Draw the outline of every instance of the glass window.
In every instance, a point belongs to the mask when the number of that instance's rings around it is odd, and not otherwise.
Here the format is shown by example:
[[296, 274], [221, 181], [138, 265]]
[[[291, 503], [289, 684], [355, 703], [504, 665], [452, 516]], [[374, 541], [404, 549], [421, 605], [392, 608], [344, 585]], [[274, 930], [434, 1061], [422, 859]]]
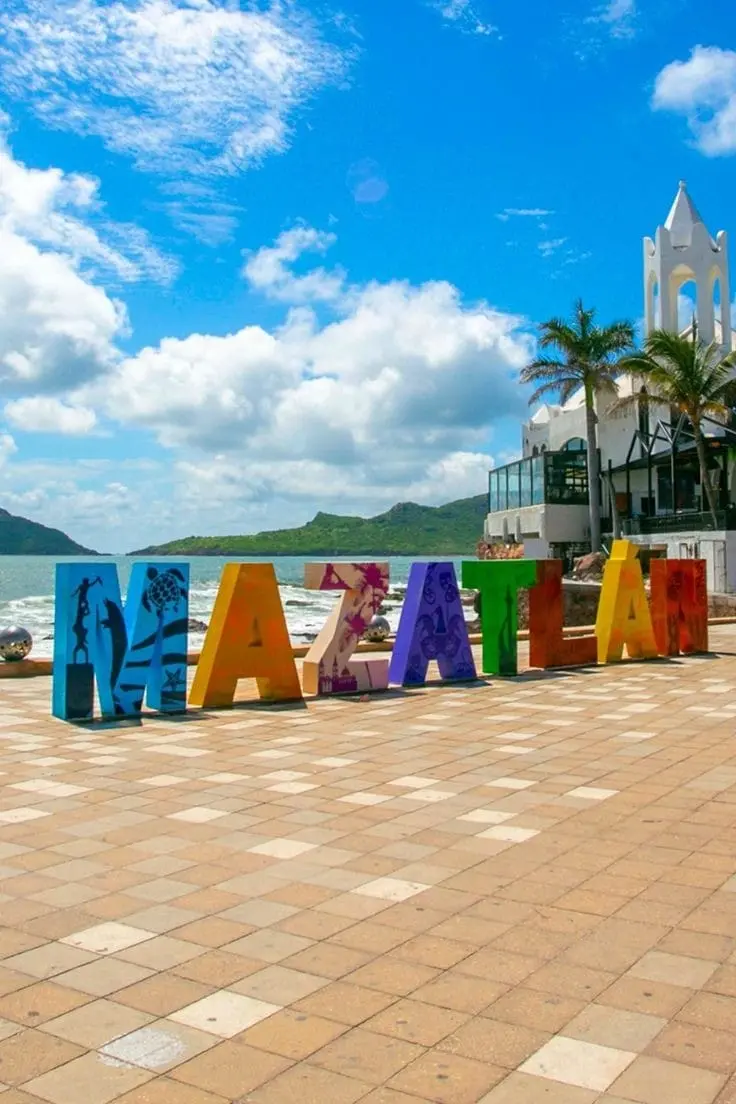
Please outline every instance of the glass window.
[[544, 455], [533, 458], [532, 463], [532, 503], [536, 505], [544, 503]]
[[515, 509], [519, 507], [520, 501], [520, 463], [507, 466], [508, 480], [508, 509]]
[[520, 497], [520, 503], [522, 507], [532, 506], [532, 461], [529, 459], [521, 462], [520, 469], [520, 482], [521, 486]]
[[559, 453], [548, 453], [545, 458], [546, 470], [546, 501], [550, 503], [569, 504], [588, 504], [588, 484], [586, 458], [584, 452], [563, 451]]
[[563, 445], [563, 451], [574, 451], [572, 452], [583, 451], [586, 449], [586, 442], [581, 438], [571, 438]]
[[499, 510], [498, 499], [498, 471], [491, 471], [489, 474], [489, 512], [495, 512]]
[[503, 468], [498, 471], [498, 500], [499, 504], [498, 508], [501, 512], [507, 509], [507, 468]]

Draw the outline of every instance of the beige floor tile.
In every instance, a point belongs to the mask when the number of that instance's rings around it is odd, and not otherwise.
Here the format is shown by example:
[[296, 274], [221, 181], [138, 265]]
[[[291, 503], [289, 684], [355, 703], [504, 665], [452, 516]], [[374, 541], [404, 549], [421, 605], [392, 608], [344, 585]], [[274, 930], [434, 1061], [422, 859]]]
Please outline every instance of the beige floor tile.
[[557, 1035], [544, 1045], [521, 1066], [521, 1072], [579, 1087], [605, 1092], [636, 1057], [635, 1053]]
[[[684, 1022], [672, 1022], [666, 1026], [648, 1048], [647, 1053], [671, 1061], [687, 1065], [702, 1067], [718, 1073], [731, 1074], [736, 1070], [736, 1035], [729, 1031], [725, 1031]], [[736, 1022], [730, 1025], [736, 1032]]]
[[12, 956], [4, 960], [3, 968], [29, 975], [38, 979], [45, 979], [53, 977], [91, 961], [94, 957], [91, 953], [59, 943], [49, 943], [44, 946]]
[[86, 952], [103, 955], [114, 954], [150, 939], [154, 938], [155, 933], [124, 924], [110, 922], [75, 933], [64, 938], [61, 942], [69, 946], [74, 947]]
[[461, 1057], [432, 1050], [405, 1068], [390, 1081], [389, 1086], [425, 1101], [435, 1102], [439, 1104], [475, 1104], [494, 1085], [503, 1079], [507, 1071], [488, 1062], [480, 1062]]
[[517, 1072], [510, 1075], [480, 1100], [478, 1104], [595, 1104], [603, 1099], [597, 1092], [547, 1080]]
[[[271, 1082], [291, 1064], [279, 1056], [249, 1047], [240, 1041], [230, 1041], [219, 1044], [212, 1049], [176, 1068], [170, 1075], [173, 1080], [223, 1097], [229, 1102], [246, 1098], [250, 1104], [249, 1094], [265, 1083]], [[292, 1098], [283, 1097], [284, 1102]]]
[[97, 1048], [112, 1040], [148, 1024], [154, 1018], [147, 1014], [106, 999], [100, 999], [87, 1004], [82, 1007], [58, 1017], [43, 1025], [43, 1030], [48, 1034], [88, 1048]]
[[638, 1104], [690, 1104], [713, 1104], [726, 1080], [724, 1075], [686, 1065], [665, 1061], [655, 1057], [642, 1056], [636, 1060], [614, 1085], [615, 1093]]
[[364, 1025], [354, 1029], [346, 1035], [329, 1044], [312, 1056], [312, 1064], [339, 1073], [345, 1074], [373, 1085], [384, 1083], [391, 1076], [423, 1054], [423, 1048], [415, 1044], [369, 1031]]
[[306, 1064], [300, 1064], [276, 1077], [266, 1085], [249, 1094], [248, 1104], [283, 1104], [287, 1101], [298, 1101], [302, 1104], [352, 1104], [365, 1097], [370, 1088], [366, 1083], [345, 1075]]
[[667, 1019], [593, 1003], [565, 1026], [565, 1036], [637, 1053], [642, 1053], [667, 1024]]
[[637, 978], [628, 973], [607, 988], [598, 998], [599, 1003], [668, 1019], [676, 1014], [688, 1001], [693, 995], [693, 990], [663, 982], [658, 982]]
[[473, 1019], [441, 1042], [438, 1049], [481, 1061], [490, 1059], [496, 1064], [508, 1069], [514, 1069], [539, 1048], [549, 1039], [549, 1033], [533, 1030], [528, 1027], [482, 1017]]
[[460, 1030], [468, 1022], [469, 1014], [444, 1008], [414, 999], [407, 999], [399, 1001], [370, 1019], [365, 1025], [367, 1030], [428, 1047], [433, 1046]]
[[222, 990], [206, 997], [171, 1014], [169, 1019], [223, 1038], [230, 1038], [281, 1010], [279, 1006], [237, 993]]
[[107, 996], [151, 976], [152, 971], [112, 958], [95, 959], [87, 964], [65, 972], [61, 977], [60, 985], [84, 993], [101, 997]]
[[652, 951], [645, 955], [629, 970], [630, 976], [696, 989], [703, 987], [718, 968], [719, 963], [678, 955], [673, 955], [657, 951]]
[[364, 1023], [377, 1013], [395, 1003], [397, 997], [355, 985], [337, 981], [294, 1003], [294, 1008], [305, 1013], [319, 1015], [331, 1020], [353, 1026], [357, 1026]]
[[241, 981], [232, 984], [233, 991], [262, 1000], [268, 1000], [283, 1007], [290, 1005], [322, 989], [330, 984], [330, 979], [294, 970], [278, 965], [272, 965], [249, 975]]
[[171, 1080], [167, 1077], [158, 1077], [119, 1098], [114, 1104], [231, 1104], [231, 1100], [209, 1092]]
[[586, 1007], [583, 1001], [571, 999], [519, 986], [500, 997], [485, 1007], [484, 1015], [504, 1022], [526, 1026], [538, 1031], [556, 1033]]
[[0, 1042], [0, 1071], [2, 1071], [2, 1083], [11, 1086], [23, 1084], [33, 1078], [62, 1066], [82, 1053], [82, 1048], [64, 1040], [53, 1037], [32, 1029], [27, 1029]]
[[92, 998], [52, 982], [39, 982], [0, 998], [0, 1016], [22, 1025], [31, 1027], [36, 1026], [87, 1003]]
[[313, 1054], [344, 1034], [349, 1029], [346, 1025], [289, 1009], [284, 1009], [244, 1032], [241, 1039], [247, 1045], [276, 1054], [294, 1061], [304, 1059]]
[[96, 1053], [89, 1053], [70, 1062], [63, 1067], [29, 1081], [25, 1087], [31, 1093], [50, 1104], [67, 1104], [71, 1101], [82, 1101], [86, 1104], [109, 1104], [125, 1092], [142, 1084], [153, 1076], [145, 1070], [118, 1062], [106, 1061]]

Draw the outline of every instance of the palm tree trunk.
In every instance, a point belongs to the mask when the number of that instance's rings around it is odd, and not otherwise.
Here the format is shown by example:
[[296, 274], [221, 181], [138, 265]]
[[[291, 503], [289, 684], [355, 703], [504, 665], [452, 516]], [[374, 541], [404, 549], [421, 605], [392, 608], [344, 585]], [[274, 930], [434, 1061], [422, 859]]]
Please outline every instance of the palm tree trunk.
[[586, 391], [587, 468], [588, 474], [588, 481], [591, 551], [596, 552], [600, 550], [601, 544], [600, 499], [599, 490], [599, 463], [596, 428], [596, 415], [594, 407], [594, 394]]
[[715, 497], [707, 465], [707, 461], [705, 445], [700, 425], [697, 421], [692, 421], [693, 431], [700, 470], [701, 486], [703, 487], [713, 521], [714, 529], [718, 524]]

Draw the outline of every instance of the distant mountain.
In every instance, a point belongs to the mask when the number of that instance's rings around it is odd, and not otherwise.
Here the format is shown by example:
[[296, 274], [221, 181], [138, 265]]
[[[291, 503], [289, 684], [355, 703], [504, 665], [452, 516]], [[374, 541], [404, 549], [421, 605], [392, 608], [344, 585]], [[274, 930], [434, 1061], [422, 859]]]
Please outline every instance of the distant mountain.
[[458, 555], [474, 553], [483, 532], [483, 523], [488, 508], [486, 495], [481, 495], [436, 507], [429, 507], [408, 503], [397, 504], [386, 512], [371, 519], [318, 513], [313, 520], [302, 527], [242, 536], [206, 537], [190, 537], [138, 550], [130, 555], [237, 556], [345, 556]]
[[4, 509], [0, 509], [0, 555], [55, 555], [59, 556], [88, 555], [96, 555], [96, 553], [79, 545], [58, 529], [50, 528], [22, 517], [12, 515]]

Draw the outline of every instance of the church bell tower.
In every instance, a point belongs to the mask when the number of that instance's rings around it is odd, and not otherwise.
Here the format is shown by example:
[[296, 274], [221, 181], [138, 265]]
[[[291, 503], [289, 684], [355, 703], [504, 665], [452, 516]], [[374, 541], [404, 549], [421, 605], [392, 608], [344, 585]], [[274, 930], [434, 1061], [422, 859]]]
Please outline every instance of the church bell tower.
[[[685, 182], [681, 180], [678, 192], [664, 226], [658, 227], [654, 240], [648, 237], [644, 239], [645, 317], [646, 335], [658, 327], [678, 333], [682, 328], [678, 318], [679, 292], [683, 285], [692, 281], [696, 289], [695, 313], [700, 337], [706, 344], [716, 340], [728, 351], [732, 349], [728, 252], [728, 237], [725, 231], [720, 231], [714, 241], [689, 195]], [[657, 289], [659, 298], [659, 311], [655, 310]], [[719, 290], [719, 304], [715, 303]]]

